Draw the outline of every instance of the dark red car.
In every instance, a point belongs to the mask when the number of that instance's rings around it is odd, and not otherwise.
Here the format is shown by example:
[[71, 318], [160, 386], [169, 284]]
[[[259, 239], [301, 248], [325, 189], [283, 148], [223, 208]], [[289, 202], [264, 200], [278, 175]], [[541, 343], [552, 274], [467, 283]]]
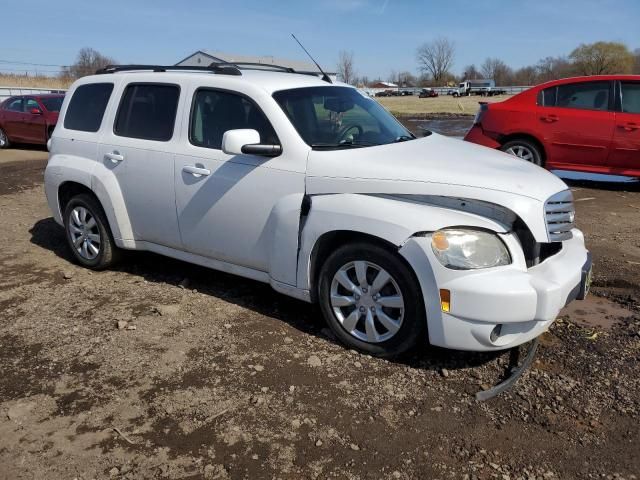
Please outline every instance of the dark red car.
[[438, 93], [435, 90], [431, 89], [424, 88], [420, 91], [419, 96], [419, 98], [434, 98], [438, 97]]
[[481, 105], [473, 126], [467, 134], [465, 140], [489, 147], [499, 149], [550, 169], [570, 170], [640, 177], [640, 76], [617, 75], [569, 78], [550, 82], [534, 87], [502, 102]]
[[64, 94], [45, 94], [41, 95], [26, 95], [10, 97], [0, 104], [0, 148], [6, 148], [12, 143], [46, 144], [57, 122], [60, 109], [64, 98]]

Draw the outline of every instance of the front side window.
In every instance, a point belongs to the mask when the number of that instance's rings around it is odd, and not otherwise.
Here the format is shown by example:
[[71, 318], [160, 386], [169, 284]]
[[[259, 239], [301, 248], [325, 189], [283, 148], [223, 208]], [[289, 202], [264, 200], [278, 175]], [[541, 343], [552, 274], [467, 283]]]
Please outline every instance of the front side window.
[[17, 112], [22, 112], [23, 110], [23, 99], [21, 98], [16, 98], [8, 102], [6, 108], [7, 110]]
[[286, 114], [300, 135], [307, 144], [317, 149], [324, 149], [373, 146], [414, 139], [413, 135], [404, 127], [386, 110], [375, 101], [363, 95], [355, 89], [347, 87], [329, 86], [325, 87], [310, 87], [279, 91], [272, 95]]
[[30, 113], [33, 108], [40, 110], [40, 106], [36, 100], [32, 99], [26, 99], [25, 104], [25, 112]]
[[622, 112], [640, 114], [640, 82], [621, 82], [621, 96]]
[[114, 127], [114, 133], [119, 136], [158, 141], [169, 141], [173, 135], [180, 90], [179, 86], [164, 84], [129, 84], [126, 89], [121, 101]]
[[597, 110], [605, 111], [609, 109], [610, 87], [610, 82], [606, 81], [596, 81], [594, 82], [584, 82], [560, 85], [557, 87], [556, 102], [557, 107], [580, 109]]
[[42, 104], [43, 104], [47, 111], [52, 112], [60, 112], [64, 97], [47, 97], [41, 99]]
[[206, 148], [221, 149], [223, 135], [227, 130], [242, 129], [255, 129], [260, 135], [260, 142], [264, 144], [277, 145], [279, 141], [273, 128], [259, 107], [245, 97], [231, 92], [207, 89], [200, 89], [195, 93], [191, 115], [189, 138], [192, 144]]
[[95, 83], [79, 86], [74, 92], [66, 112], [64, 122], [64, 128], [66, 129], [90, 132], [98, 132], [110, 97], [114, 86], [112, 83]]

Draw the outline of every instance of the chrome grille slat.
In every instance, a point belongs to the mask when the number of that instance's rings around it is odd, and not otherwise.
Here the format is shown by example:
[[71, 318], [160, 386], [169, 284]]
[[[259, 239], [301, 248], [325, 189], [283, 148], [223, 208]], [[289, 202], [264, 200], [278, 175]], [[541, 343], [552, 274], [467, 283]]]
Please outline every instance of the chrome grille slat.
[[545, 217], [549, 241], [554, 242], [569, 240], [572, 236], [571, 230], [575, 225], [574, 221], [575, 213], [575, 209], [572, 195], [569, 189], [556, 194], [549, 198], [545, 204]]

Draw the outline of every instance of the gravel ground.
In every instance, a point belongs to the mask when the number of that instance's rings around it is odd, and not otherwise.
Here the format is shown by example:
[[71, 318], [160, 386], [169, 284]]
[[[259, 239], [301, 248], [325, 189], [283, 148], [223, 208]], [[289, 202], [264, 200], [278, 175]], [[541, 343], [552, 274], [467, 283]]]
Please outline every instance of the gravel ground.
[[486, 403], [476, 403], [472, 394], [501, 380], [509, 355], [480, 355], [426, 348], [407, 359], [392, 362], [360, 355], [337, 344], [314, 307], [277, 294], [265, 285], [146, 253], [130, 253], [118, 269], [96, 273], [72, 265], [61, 228], [54, 223], [45, 203], [41, 179], [47, 153], [31, 150], [0, 152], [0, 437], [0, 479], [166, 478], [171, 479], [343, 478], [354, 479], [636, 479], [640, 471], [640, 379], [640, 188], [629, 191], [601, 184], [574, 184], [579, 226], [585, 230], [595, 263], [594, 295], [564, 311], [549, 333], [544, 334], [535, 364], [510, 392]]

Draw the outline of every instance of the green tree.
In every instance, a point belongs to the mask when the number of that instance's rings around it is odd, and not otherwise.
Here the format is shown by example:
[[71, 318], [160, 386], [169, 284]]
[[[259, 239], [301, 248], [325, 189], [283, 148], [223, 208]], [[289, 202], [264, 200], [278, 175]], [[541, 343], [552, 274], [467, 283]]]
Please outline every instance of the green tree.
[[591, 44], [582, 44], [573, 51], [569, 56], [578, 72], [583, 75], [623, 74], [632, 72], [634, 61], [634, 57], [625, 44], [615, 42], [598, 42]]

